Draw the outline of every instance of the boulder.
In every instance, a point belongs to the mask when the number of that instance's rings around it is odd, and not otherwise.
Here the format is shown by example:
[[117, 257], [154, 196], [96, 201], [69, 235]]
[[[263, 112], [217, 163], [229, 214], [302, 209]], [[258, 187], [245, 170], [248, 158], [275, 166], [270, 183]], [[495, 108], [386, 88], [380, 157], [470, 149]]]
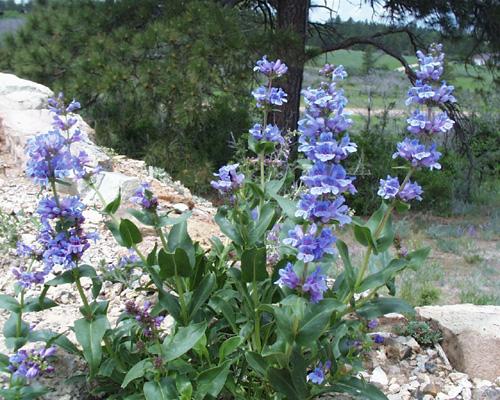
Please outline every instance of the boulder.
[[[0, 103], [0, 111], [1, 127], [3, 131], [7, 148], [19, 165], [23, 164], [26, 160], [25, 147], [28, 140], [37, 134], [52, 130], [52, 123], [53, 117], [48, 109], [16, 110], [2, 108]], [[80, 116], [74, 115], [79, 120], [73, 129], [79, 129], [85, 134], [86, 138], [81, 142], [75, 143], [72, 147], [72, 151], [76, 153], [82, 150], [86, 152], [90, 158], [92, 166], [99, 166], [106, 171], [112, 168], [111, 158], [89, 139], [95, 134], [93, 130]]]
[[0, 73], [0, 110], [34, 110], [46, 108], [47, 104], [47, 99], [53, 95], [53, 92], [48, 88], [40, 84], [28, 80], [22, 79], [12, 74]]
[[500, 306], [478, 306], [470, 304], [457, 304], [459, 305], [432, 306], [420, 307], [416, 309], [418, 317], [428, 321], [443, 332], [442, 346], [453, 367], [457, 370], [468, 374], [469, 376], [494, 381], [496, 377], [500, 375]]
[[[116, 172], [102, 172], [97, 177], [96, 187], [99, 191], [106, 202], [106, 204], [114, 200], [120, 191], [121, 193], [122, 203], [129, 199], [140, 185], [140, 180], [136, 177], [129, 176]], [[83, 200], [85, 204], [99, 203], [99, 199], [94, 191], [89, 189]], [[83, 191], [81, 188], [79, 192]]]

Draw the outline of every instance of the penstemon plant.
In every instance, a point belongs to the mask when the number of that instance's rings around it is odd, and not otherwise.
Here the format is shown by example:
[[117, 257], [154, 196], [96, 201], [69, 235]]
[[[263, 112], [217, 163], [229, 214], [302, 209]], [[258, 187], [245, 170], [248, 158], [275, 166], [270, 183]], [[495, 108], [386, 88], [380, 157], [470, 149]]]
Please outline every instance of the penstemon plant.
[[[84, 152], [75, 153], [72, 144], [82, 139], [73, 114], [80, 106], [75, 100], [66, 105], [62, 95], [49, 101], [54, 115], [54, 130], [29, 141], [27, 174], [49, 193], [41, 199], [38, 208], [41, 226], [36, 245], [18, 244], [18, 252], [24, 264], [13, 271], [17, 281], [13, 296], [0, 295], [0, 306], [12, 313], [4, 328], [6, 343], [16, 354], [0, 356], [0, 368], [5, 377], [0, 394], [7, 399], [33, 399], [49, 391], [36, 382], [36, 377], [53, 372], [50, 362], [58, 346], [84, 359], [89, 367], [81, 378], [91, 394], [108, 399], [311, 399], [338, 392], [371, 399], [386, 399], [382, 392], [359, 377], [365, 350], [384, 339], [367, 333], [377, 325], [376, 318], [389, 312], [412, 313], [412, 307], [392, 296], [396, 295], [395, 276], [406, 268], [418, 268], [430, 253], [427, 247], [409, 252], [398, 243], [392, 224], [392, 212], [406, 212], [411, 200], [422, 200], [423, 189], [410, 178], [420, 168], [439, 169], [440, 155], [432, 141], [434, 135], [452, 129], [453, 121], [444, 113], [435, 113], [434, 108], [454, 99], [451, 85], [436, 86], [444, 69], [441, 45], [432, 45], [428, 54], [417, 53], [420, 65], [415, 86], [410, 89], [407, 104], [426, 108], [416, 109], [408, 120], [408, 131], [417, 138], [407, 138], [397, 145], [393, 158], [401, 160], [395, 171], [405, 171], [404, 178], [389, 175], [380, 181], [381, 207], [367, 220], [355, 216], [345, 201], [356, 192], [354, 180], [340, 164], [358, 148], [346, 132], [353, 122], [344, 110], [347, 101], [338, 84], [348, 76], [343, 67], [327, 65], [319, 72], [326, 80], [317, 88], [304, 90], [306, 112], [299, 124], [300, 180], [293, 184], [294, 172], [286, 162], [290, 149], [290, 134], [281, 132], [273, 117], [288, 95], [276, 84], [287, 71], [285, 63], [261, 58], [253, 69], [264, 77], [266, 83], [251, 92], [263, 119], [249, 130], [248, 151], [253, 155], [219, 169], [212, 184], [226, 201], [214, 217], [226, 239], [213, 238], [210, 250], [192, 241], [187, 230], [188, 213], [174, 219], [162, 210], [158, 200], [147, 184], [141, 185], [130, 200], [137, 207], [128, 209], [129, 218], [117, 217], [121, 194], [107, 205], [92, 181], [96, 173]], [[105, 272], [83, 262], [85, 252], [98, 235], [83, 229], [85, 206], [77, 196], [63, 196], [58, 188], [70, 179], [82, 179], [103, 202], [101, 211], [107, 216], [106, 224], [119, 244], [131, 252], [112, 269]], [[74, 285], [80, 295], [82, 316], [73, 327], [78, 344], [70, 342], [63, 333], [31, 330], [22, 315], [57, 306], [48, 296], [51, 286]], [[108, 301], [98, 300], [104, 280], [131, 284], [127, 270], [138, 269], [148, 279], [134, 280], [135, 290], [154, 293], [153, 301], [142, 304], [129, 300], [123, 306], [123, 313], [112, 327], [107, 317]], [[351, 260], [347, 244], [336, 236], [349, 228], [365, 252], [359, 265]], [[158, 239], [144, 247], [142, 233], [131, 218], [153, 228]], [[385, 265], [375, 272], [369, 269], [371, 257], [384, 254]], [[82, 277], [92, 280], [90, 297], [81, 284]], [[333, 277], [333, 267], [340, 257], [344, 270]], [[28, 342], [44, 342], [43, 348], [23, 348]], [[39, 296], [26, 296], [41, 287]]]

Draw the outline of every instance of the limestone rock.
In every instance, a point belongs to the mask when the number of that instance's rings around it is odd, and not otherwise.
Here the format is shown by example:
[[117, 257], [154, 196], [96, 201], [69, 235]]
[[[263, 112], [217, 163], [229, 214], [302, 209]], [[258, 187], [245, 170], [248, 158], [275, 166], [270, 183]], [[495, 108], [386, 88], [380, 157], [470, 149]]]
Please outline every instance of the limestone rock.
[[[129, 176], [115, 172], [103, 172], [98, 175], [97, 181], [95, 185], [103, 197], [107, 204], [115, 199], [120, 191], [121, 193], [122, 203], [132, 196], [135, 191], [140, 185], [140, 180], [136, 177]], [[83, 202], [86, 204], [94, 203], [98, 201], [97, 195], [93, 191], [89, 190], [85, 196]]]
[[371, 383], [381, 388], [382, 388], [388, 385], [389, 381], [387, 376], [383, 369], [380, 367], [376, 367], [373, 371], [370, 380]]
[[457, 305], [437, 306], [429, 306], [417, 308], [417, 313], [420, 318], [429, 320], [443, 332], [444, 339], [442, 345], [453, 367], [459, 371], [465, 372], [471, 376], [494, 381], [496, 377], [500, 375], [500, 306], [479, 306], [468, 304], [461, 304]]
[[[26, 159], [25, 150], [25, 146], [28, 140], [37, 134], [52, 130], [52, 121], [53, 117], [48, 109], [22, 110], [12, 110], [0, 108], [0, 118], [7, 148], [14, 157], [17, 163], [24, 163]], [[74, 128], [79, 130], [85, 134], [86, 140], [72, 144], [72, 152], [77, 154], [81, 151], [85, 151], [88, 155], [90, 159], [90, 165], [95, 166], [99, 165], [103, 170], [111, 170], [111, 158], [90, 140], [94, 135], [93, 129], [79, 116], [74, 116], [78, 121]]]
[[0, 73], [0, 109], [7, 110], [33, 110], [45, 108], [47, 104], [47, 99], [53, 95], [53, 92], [48, 88], [40, 84], [23, 79], [11, 74]]

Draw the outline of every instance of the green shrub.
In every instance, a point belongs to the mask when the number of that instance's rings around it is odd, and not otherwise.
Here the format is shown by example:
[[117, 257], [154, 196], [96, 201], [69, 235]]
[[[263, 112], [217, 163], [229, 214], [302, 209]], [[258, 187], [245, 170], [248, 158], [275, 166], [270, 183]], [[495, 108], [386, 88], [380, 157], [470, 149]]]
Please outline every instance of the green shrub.
[[434, 329], [427, 323], [423, 321], [411, 321], [405, 326], [399, 327], [396, 332], [401, 335], [413, 337], [419, 344], [426, 346], [430, 346], [435, 344], [439, 342], [443, 339], [442, 333], [438, 330]]

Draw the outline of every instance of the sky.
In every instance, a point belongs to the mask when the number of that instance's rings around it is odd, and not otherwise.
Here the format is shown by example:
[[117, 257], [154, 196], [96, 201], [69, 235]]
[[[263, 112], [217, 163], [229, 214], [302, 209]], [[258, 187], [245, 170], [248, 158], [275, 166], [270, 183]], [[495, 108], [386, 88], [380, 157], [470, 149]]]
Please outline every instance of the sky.
[[[363, 21], [365, 20], [378, 22], [382, 20], [380, 16], [384, 10], [380, 6], [376, 6], [374, 15], [374, 11], [370, 5], [366, 4], [364, 0], [313, 0], [312, 3], [316, 5], [326, 5], [334, 10], [333, 19], [338, 15], [344, 20], [351, 18], [358, 21]], [[329, 19], [332, 15], [326, 8], [313, 8], [310, 14], [311, 21], [324, 22]]]

